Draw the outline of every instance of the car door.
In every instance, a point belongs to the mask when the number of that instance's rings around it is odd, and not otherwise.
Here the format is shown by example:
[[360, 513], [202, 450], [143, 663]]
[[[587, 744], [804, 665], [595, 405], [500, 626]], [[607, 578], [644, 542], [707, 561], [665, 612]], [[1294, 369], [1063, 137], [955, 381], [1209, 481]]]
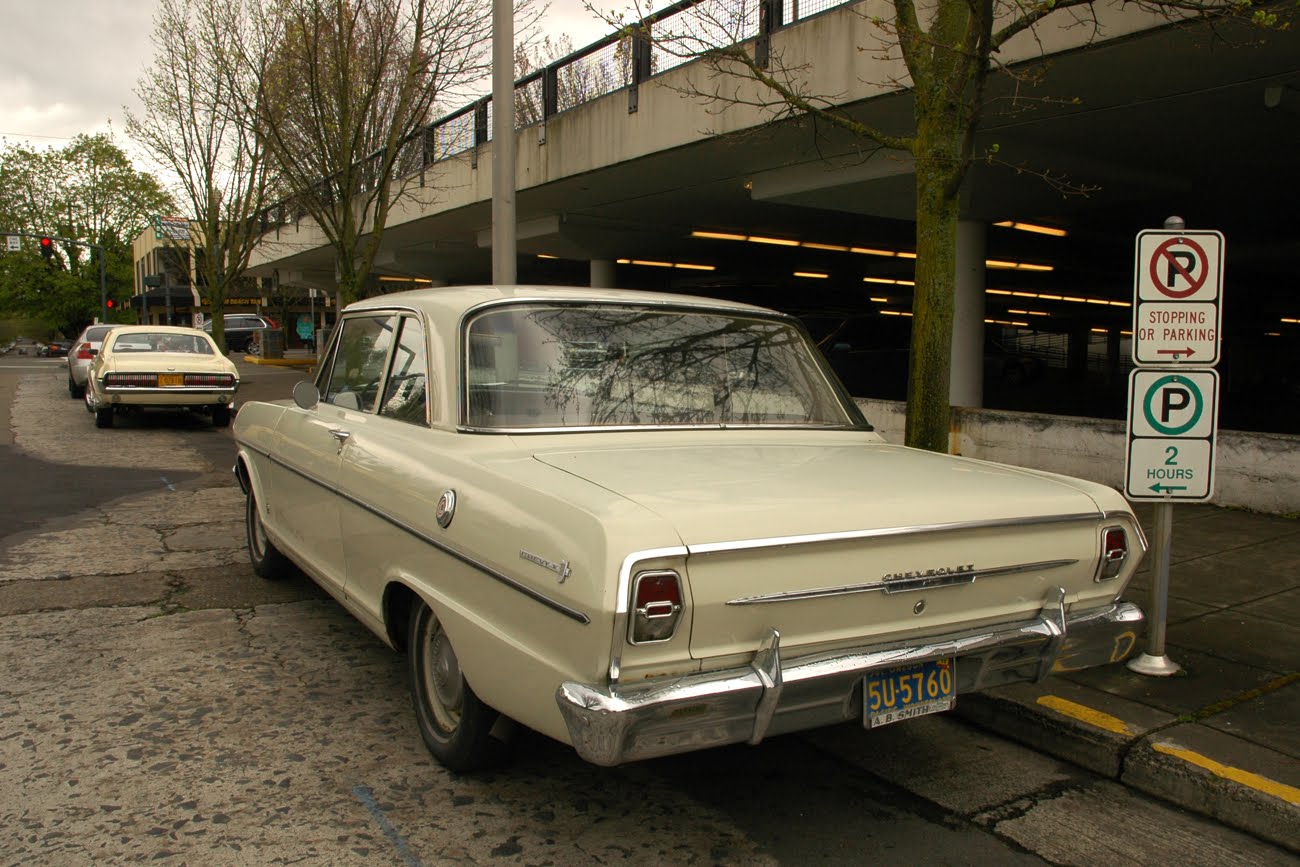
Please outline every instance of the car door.
[[271, 519], [305, 561], [313, 566], [319, 578], [341, 593], [344, 589], [346, 570], [340, 516], [345, 506], [339, 487], [339, 468], [346, 459], [354, 436], [358, 436], [373, 413], [397, 318], [387, 313], [368, 313], [344, 318], [340, 334], [316, 379], [321, 398], [312, 409], [290, 408], [279, 423], [280, 457], [287, 469], [277, 480], [282, 502], [292, 505]]
[[433, 516], [441, 490], [431, 480], [429, 369], [426, 335], [421, 320], [412, 313], [398, 316], [381, 392], [364, 422], [354, 426], [339, 469], [339, 487], [342, 505], [340, 518], [347, 574], [346, 592], [358, 615], [382, 622], [382, 592], [389, 575], [424, 544], [405, 528], [418, 529]]

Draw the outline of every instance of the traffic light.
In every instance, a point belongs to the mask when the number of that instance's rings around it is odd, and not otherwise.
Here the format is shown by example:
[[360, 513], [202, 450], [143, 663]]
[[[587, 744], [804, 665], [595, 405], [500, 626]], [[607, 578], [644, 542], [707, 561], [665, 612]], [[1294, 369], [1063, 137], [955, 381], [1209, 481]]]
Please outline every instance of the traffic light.
[[39, 239], [39, 244], [41, 255], [45, 258], [47, 265], [53, 265], [54, 261], [55, 252], [53, 240], [49, 236], [44, 236]]
[[106, 307], [111, 310], [115, 308], [115, 301], [110, 298], [106, 300]]

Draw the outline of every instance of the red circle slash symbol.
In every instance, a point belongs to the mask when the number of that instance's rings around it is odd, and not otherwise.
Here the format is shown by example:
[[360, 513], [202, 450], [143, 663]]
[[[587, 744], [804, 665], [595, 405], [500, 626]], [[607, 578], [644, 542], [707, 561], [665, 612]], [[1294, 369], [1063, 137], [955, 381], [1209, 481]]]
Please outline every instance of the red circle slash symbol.
[[[1150, 259], [1149, 270], [1152, 283], [1159, 292], [1170, 298], [1181, 299], [1191, 296], [1203, 286], [1209, 271], [1209, 264], [1204, 249], [1192, 239], [1184, 237], [1174, 237], [1163, 242], [1156, 249]], [[1175, 289], [1174, 285], [1179, 276], [1189, 284], [1187, 289]], [[1158, 272], [1162, 264], [1166, 265], [1166, 279], [1162, 280]], [[1196, 265], [1200, 266], [1199, 275], [1193, 275], [1192, 270]], [[1191, 250], [1170, 250], [1176, 246], [1185, 246]]]

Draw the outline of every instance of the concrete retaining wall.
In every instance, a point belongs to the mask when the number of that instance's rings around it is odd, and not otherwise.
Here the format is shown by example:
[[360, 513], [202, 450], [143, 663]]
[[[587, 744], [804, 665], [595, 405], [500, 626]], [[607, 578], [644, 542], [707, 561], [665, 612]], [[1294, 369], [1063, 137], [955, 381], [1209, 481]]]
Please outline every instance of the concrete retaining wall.
[[[984, 409], [953, 408], [952, 452], [969, 457], [1038, 469], [1088, 479], [1122, 489], [1126, 442], [1126, 423], [1120, 421]], [[1220, 430], [1218, 445], [1214, 504], [1282, 514], [1300, 513], [1300, 436]], [[857, 403], [880, 434], [890, 442], [903, 443], [906, 405], [901, 402], [856, 398]]]

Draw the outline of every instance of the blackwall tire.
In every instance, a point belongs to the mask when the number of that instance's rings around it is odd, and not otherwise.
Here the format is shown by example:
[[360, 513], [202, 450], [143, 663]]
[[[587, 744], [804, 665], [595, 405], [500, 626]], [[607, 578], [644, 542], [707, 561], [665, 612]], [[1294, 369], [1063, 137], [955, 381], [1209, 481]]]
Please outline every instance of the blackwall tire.
[[411, 613], [407, 646], [408, 674], [417, 723], [427, 748], [439, 763], [454, 772], [470, 772], [498, 763], [507, 753], [507, 745], [493, 737], [491, 732], [499, 714], [479, 700], [463, 676], [450, 641], [434, 613], [424, 602], [416, 600]]
[[96, 428], [112, 428], [114, 423], [114, 411], [112, 407], [107, 407], [94, 410]]

